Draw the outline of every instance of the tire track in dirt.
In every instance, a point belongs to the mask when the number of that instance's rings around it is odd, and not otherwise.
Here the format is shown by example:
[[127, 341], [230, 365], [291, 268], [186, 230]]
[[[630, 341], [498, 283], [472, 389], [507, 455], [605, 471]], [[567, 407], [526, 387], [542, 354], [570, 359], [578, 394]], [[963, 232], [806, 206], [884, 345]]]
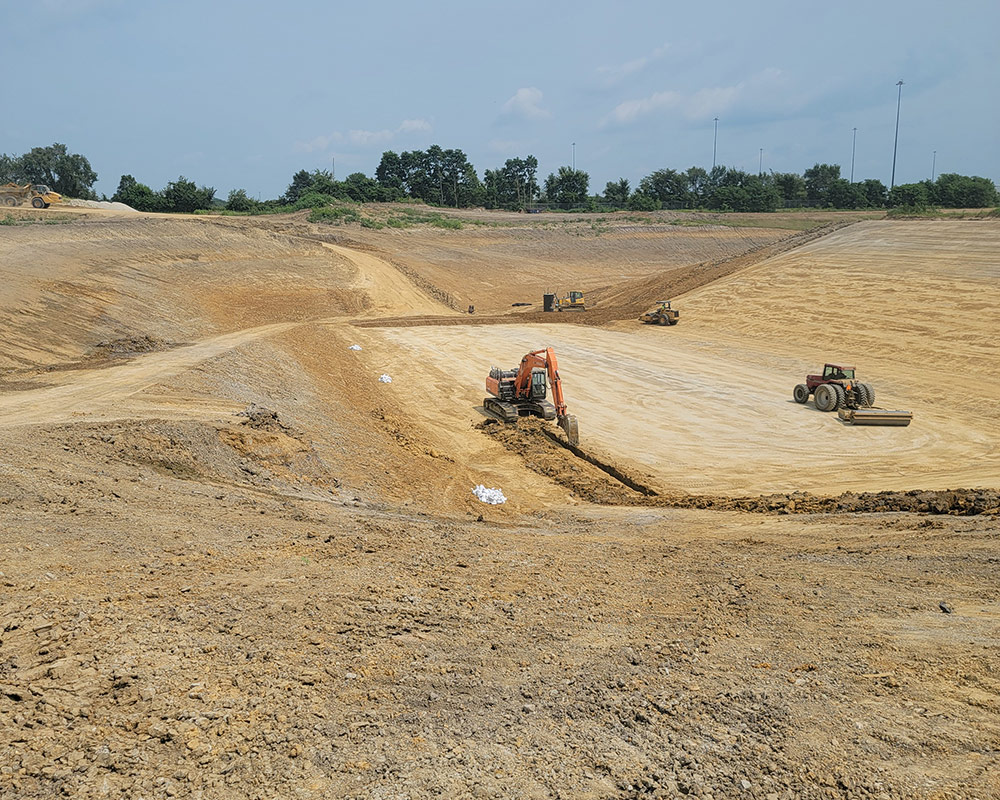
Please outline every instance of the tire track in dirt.
[[[205, 396], [188, 396], [150, 392], [153, 387], [226, 352], [258, 340], [278, 335], [301, 325], [344, 324], [348, 319], [340, 316], [314, 320], [280, 322], [234, 331], [175, 348], [137, 355], [126, 363], [116, 366], [85, 367], [60, 372], [57, 385], [0, 395], [0, 427], [57, 423], [72, 421], [159, 417], [173, 419], [212, 418], [236, 412], [242, 408], [241, 404]], [[404, 279], [394, 267], [380, 258], [321, 241], [323, 247], [350, 261], [358, 271], [349, 288], [366, 293], [373, 302], [372, 314], [446, 313], [448, 309], [420, 289]]]

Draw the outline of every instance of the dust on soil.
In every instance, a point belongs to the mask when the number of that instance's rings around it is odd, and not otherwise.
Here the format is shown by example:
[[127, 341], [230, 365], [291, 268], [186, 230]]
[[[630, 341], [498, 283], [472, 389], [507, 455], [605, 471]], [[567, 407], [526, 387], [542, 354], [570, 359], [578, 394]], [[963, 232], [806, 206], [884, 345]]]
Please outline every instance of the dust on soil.
[[[12, 797], [526, 797], [986, 798], [996, 796], [1000, 742], [1000, 606], [996, 480], [968, 492], [884, 495], [930, 513], [902, 512], [865, 494], [778, 492], [762, 499], [712, 442], [647, 432], [642, 461], [624, 436], [602, 431], [597, 380], [586, 383], [584, 364], [674, 393], [697, 419], [698, 389], [666, 386], [638, 360], [601, 362], [603, 348], [620, 354], [625, 344], [707, 354], [733, 372], [751, 350], [792, 388], [799, 363], [820, 356], [787, 336], [787, 316], [741, 314], [748, 305], [797, 313], [802, 331], [831, 321], [806, 309], [810, 297], [834, 298], [863, 271], [872, 282], [859, 306], [884, 313], [862, 330], [837, 322], [849, 353], [861, 337], [877, 343], [870, 364], [894, 392], [920, 372], [905, 348], [935, 359], [944, 382], [960, 390], [970, 360], [989, 378], [1000, 364], [980, 347], [998, 307], [987, 287], [997, 223], [861, 223], [731, 273], [684, 296], [682, 324], [668, 330], [547, 324], [581, 353], [568, 397], [581, 400], [583, 445], [602, 464], [657, 494], [637, 492], [528, 425], [485, 435], [475, 408], [491, 352], [502, 362], [538, 336], [536, 325], [359, 327], [353, 323], [394, 317], [453, 318], [466, 298], [488, 296], [484, 310], [540, 288], [547, 274], [608, 286], [606, 236], [635, 255], [620, 292], [662, 278], [665, 252], [692, 266], [734, 257], [788, 238], [790, 227], [754, 243], [724, 227], [717, 235], [668, 224], [669, 217], [545, 227], [518, 225], [461, 231], [321, 229], [301, 220], [184, 219], [89, 210], [67, 225], [12, 226], [0, 240], [2, 263], [20, 264], [0, 302], [3, 382], [0, 395], [0, 794]], [[947, 490], [988, 472], [997, 439], [991, 398], [959, 397], [950, 416], [929, 400], [914, 411], [941, 433], [923, 444]], [[810, 437], [753, 442], [762, 459], [777, 447], [792, 487], [806, 452], [823, 440], [830, 417], [794, 406], [816, 422]], [[703, 467], [716, 492], [679, 492], [677, 458]], [[938, 333], [928, 337], [910, 303], [946, 286], [952, 292], [933, 308]], [[487, 507], [470, 492], [477, 483], [503, 488], [509, 503]], [[112, 363], [88, 363], [95, 346], [132, 341]], [[995, 446], [980, 453], [981, 472], [960, 458], [977, 447], [975, 432]], [[920, 469], [919, 454], [899, 455], [888, 440], [885, 460]], [[711, 384], [715, 361], [693, 359], [687, 368]], [[642, 415], [637, 394], [616, 413]]]

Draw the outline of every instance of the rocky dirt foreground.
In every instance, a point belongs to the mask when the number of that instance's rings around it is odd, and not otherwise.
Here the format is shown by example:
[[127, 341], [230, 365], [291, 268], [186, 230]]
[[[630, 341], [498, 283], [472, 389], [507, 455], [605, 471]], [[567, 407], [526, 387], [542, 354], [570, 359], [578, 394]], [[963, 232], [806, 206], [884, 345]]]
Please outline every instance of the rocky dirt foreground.
[[994, 514], [965, 517], [907, 514], [779, 515], [721, 511], [584, 506], [511, 518], [485, 506], [482, 518], [396, 510], [339, 488], [289, 430], [259, 411], [223, 427], [177, 422], [60, 425], [3, 431], [5, 482], [0, 488], [0, 790], [2, 797], [401, 798], [452, 797], [515, 798], [997, 798], [1000, 740], [1000, 587], [1000, 524]]

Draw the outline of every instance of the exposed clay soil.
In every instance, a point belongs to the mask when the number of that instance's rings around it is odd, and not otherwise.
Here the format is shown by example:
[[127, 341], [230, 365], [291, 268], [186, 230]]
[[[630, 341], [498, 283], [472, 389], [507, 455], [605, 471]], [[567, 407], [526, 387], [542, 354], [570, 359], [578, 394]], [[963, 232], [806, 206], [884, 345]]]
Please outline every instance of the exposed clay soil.
[[[858, 215], [684, 216], [566, 218], [565, 224], [473, 211], [462, 230], [309, 226], [302, 215], [271, 219], [161, 217], [75, 209], [68, 222], [0, 228], [0, 775], [0, 797], [231, 798], [991, 798], [1000, 796], [1000, 447], [1000, 409], [988, 387], [996, 384], [1000, 223], [988, 221], [862, 221]], [[568, 450], [552, 425], [489, 423], [480, 409], [485, 373], [547, 343], [556, 346], [570, 407], [580, 420], [580, 451]], [[910, 428], [854, 428], [791, 399], [791, 387], [827, 359], [852, 360], [887, 402], [914, 410]], [[511, 308], [510, 303], [581, 286], [595, 306], [578, 320]], [[669, 291], [682, 315], [676, 328], [641, 327], [635, 309]], [[506, 505], [483, 505], [470, 491], [478, 483], [504, 490]]]

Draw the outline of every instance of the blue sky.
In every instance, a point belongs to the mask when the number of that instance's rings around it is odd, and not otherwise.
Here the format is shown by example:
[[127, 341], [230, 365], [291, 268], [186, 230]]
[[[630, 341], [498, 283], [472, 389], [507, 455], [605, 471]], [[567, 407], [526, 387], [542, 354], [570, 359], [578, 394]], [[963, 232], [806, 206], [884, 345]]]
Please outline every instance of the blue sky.
[[434, 143], [463, 150], [480, 174], [512, 157], [537, 156], [540, 178], [572, 162], [590, 174], [592, 193], [623, 176], [632, 184], [659, 167], [712, 166], [714, 118], [719, 117], [717, 163], [756, 172], [762, 154], [764, 170], [800, 172], [817, 162], [838, 163], [849, 178], [854, 127], [858, 128], [854, 177], [890, 180], [898, 80], [903, 84], [895, 183], [930, 178], [936, 149], [936, 171], [983, 175], [1000, 183], [1000, 4], [996, 0], [796, 2], [584, 2], [317, 2], [82, 0], [0, 0], [4, 53], [0, 152], [15, 154], [57, 141], [88, 157], [99, 176], [96, 191], [111, 195], [125, 172], [158, 190], [180, 175], [215, 188], [222, 198], [234, 187], [265, 198], [280, 196], [296, 170], [336, 167], [337, 178], [359, 171], [372, 176], [384, 150], [425, 149]]

